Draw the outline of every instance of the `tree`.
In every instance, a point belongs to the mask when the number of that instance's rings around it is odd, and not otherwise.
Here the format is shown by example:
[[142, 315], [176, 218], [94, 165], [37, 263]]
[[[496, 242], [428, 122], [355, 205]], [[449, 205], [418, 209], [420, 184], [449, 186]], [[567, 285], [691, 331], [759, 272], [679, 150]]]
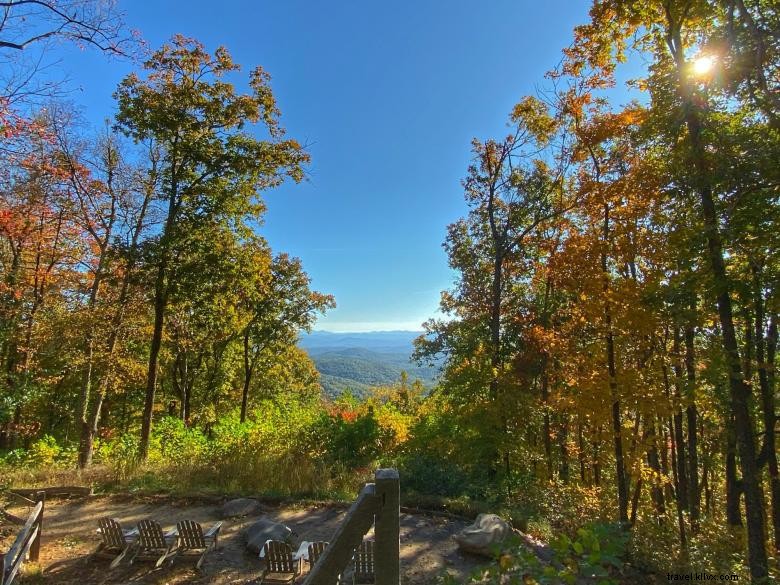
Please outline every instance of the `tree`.
[[[522, 291], [528, 277], [527, 265], [535, 250], [530, 238], [540, 226], [563, 212], [562, 176], [548, 165], [538, 153], [549, 146], [557, 130], [557, 123], [540, 99], [526, 98], [515, 107], [511, 117], [512, 131], [504, 140], [472, 141], [473, 162], [463, 183], [466, 200], [471, 209], [468, 217], [450, 225], [445, 245], [451, 266], [461, 274], [454, 292], [443, 295], [442, 310], [455, 315], [456, 321], [449, 323], [427, 322], [426, 331], [436, 340], [421, 338], [418, 344], [418, 358], [449, 351], [447, 370], [458, 376], [476, 402], [484, 404], [488, 429], [483, 433], [488, 442], [482, 466], [495, 480], [501, 466], [507, 480], [511, 474], [508, 438], [513, 397], [510, 392], [513, 360], [522, 346], [520, 330], [524, 324], [519, 317], [518, 292]], [[451, 378], [453, 388], [457, 383]]]
[[[59, 309], [60, 292], [69, 289], [76, 264], [83, 254], [83, 244], [63, 168], [56, 163], [43, 120], [26, 126], [25, 131], [14, 138], [14, 148], [5, 151], [5, 171], [2, 178], [2, 202], [0, 227], [3, 243], [0, 259], [4, 280], [0, 289], [0, 311], [3, 317], [0, 338], [2, 349], [3, 380], [7, 389], [4, 393], [5, 406], [12, 411], [12, 424], [20, 425], [22, 417], [22, 408], [37, 391], [41, 372], [38, 367], [38, 359], [45, 344], [51, 341], [47, 311]], [[9, 434], [3, 428], [0, 437], [0, 445], [5, 443]]]
[[134, 50], [138, 40], [125, 34], [122, 13], [117, 9], [115, 0], [8, 0], [0, 2], [0, 59], [6, 66], [1, 80], [0, 99], [0, 112], [4, 111], [10, 104], [36, 95], [41, 96], [50, 95], [57, 85], [56, 81], [38, 81], [36, 75], [41, 63], [42, 56], [25, 61], [21, 57], [34, 48], [38, 48], [42, 54], [53, 41], [64, 41], [96, 48], [102, 52], [114, 55], [127, 55]]
[[243, 332], [243, 350], [244, 378], [240, 419], [243, 423], [246, 418], [252, 377], [262, 354], [274, 354], [289, 346], [294, 345], [301, 330], [309, 331], [314, 322], [317, 314], [335, 306], [334, 297], [309, 290], [309, 277], [303, 271], [299, 258], [290, 258], [287, 254], [278, 254], [271, 262], [270, 270], [262, 286], [257, 287], [246, 300], [251, 317]]
[[[720, 338], [726, 363], [725, 375], [730, 397], [730, 415], [735, 431], [747, 518], [749, 562], [752, 578], [758, 581], [766, 580], [768, 572], [762, 493], [752, 412], [749, 372], [744, 367], [753, 359], [740, 350], [735, 305], [738, 301], [735, 284], [729, 274], [730, 233], [721, 226], [729, 225], [730, 211], [740, 205], [740, 200], [733, 200], [720, 179], [735, 160], [719, 145], [725, 119], [715, 124], [717, 110], [726, 119], [740, 118], [742, 122], [759, 127], [772, 124], [771, 87], [772, 72], [776, 65], [771, 59], [774, 49], [765, 43], [776, 41], [769, 29], [752, 28], [750, 35], [731, 45], [720, 41], [730, 37], [736, 41], [732, 31], [750, 29], [756, 18], [774, 14], [764, 3], [710, 2], [701, 0], [642, 2], [614, 0], [594, 2], [590, 23], [577, 28], [575, 42], [567, 52], [567, 72], [578, 77], [587, 67], [600, 73], [609, 85], [617, 62], [623, 59], [629, 38], [635, 47], [653, 56], [648, 78], [640, 85], [651, 93], [652, 104], [648, 127], [656, 139], [669, 145], [674, 168], [671, 180], [685, 198], [690, 192], [696, 195], [695, 209], [700, 213], [705, 246], [703, 252], [711, 281], [709, 297], [717, 308]], [[701, 76], [711, 75], [706, 70], [716, 58], [727, 66], [724, 70], [728, 91], [713, 95], [719, 88], [697, 75], [690, 58], [698, 53], [704, 57]], [[740, 67], [746, 54], [753, 56], [749, 67]], [[729, 94], [743, 98], [736, 101], [725, 98]], [[736, 16], [742, 22], [735, 27]]]
[[[303, 177], [302, 166], [309, 157], [295, 140], [283, 139], [283, 131], [278, 123], [278, 111], [268, 82], [270, 77], [259, 67], [250, 73], [250, 94], [240, 94], [222, 78], [238, 68], [224, 48], [218, 48], [212, 57], [197, 41], [178, 36], [155, 53], [143, 66], [149, 75], [143, 80], [133, 73], [121, 83], [116, 93], [119, 106], [117, 126], [136, 141], [152, 141], [162, 154], [158, 169], [163, 182], [157, 196], [166, 204], [166, 218], [153, 252], [156, 271], [153, 298], [155, 317], [151, 342], [141, 437], [141, 455], [146, 457], [153, 415], [160, 349], [162, 344], [165, 315], [178, 261], [178, 249], [188, 231], [213, 221], [234, 225], [246, 217], [258, 218], [264, 208], [258, 198], [259, 191], [278, 185], [287, 177], [299, 182]], [[266, 129], [267, 139], [260, 141], [248, 132], [247, 124], [259, 122]]]

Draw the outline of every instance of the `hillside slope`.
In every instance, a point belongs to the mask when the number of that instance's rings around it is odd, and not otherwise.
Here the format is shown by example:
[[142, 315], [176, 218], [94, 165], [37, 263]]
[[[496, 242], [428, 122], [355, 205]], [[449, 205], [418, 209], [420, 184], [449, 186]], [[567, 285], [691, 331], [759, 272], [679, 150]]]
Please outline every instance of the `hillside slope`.
[[421, 333], [409, 331], [357, 333], [340, 334], [316, 331], [302, 336], [298, 344], [308, 352], [321, 375], [321, 383], [326, 394], [331, 397], [336, 397], [348, 389], [357, 395], [364, 395], [371, 386], [389, 385], [398, 382], [403, 371], [407, 372], [410, 383], [419, 380], [427, 387], [434, 385], [438, 374], [438, 369], [434, 367], [418, 366], [410, 360], [413, 347], [412, 340]]

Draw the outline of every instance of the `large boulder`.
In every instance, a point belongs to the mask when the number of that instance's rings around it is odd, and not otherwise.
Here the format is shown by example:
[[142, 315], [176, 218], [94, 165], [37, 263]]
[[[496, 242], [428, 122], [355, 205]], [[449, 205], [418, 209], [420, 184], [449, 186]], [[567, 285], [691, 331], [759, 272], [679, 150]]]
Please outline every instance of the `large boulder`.
[[296, 533], [287, 526], [264, 518], [253, 523], [244, 530], [243, 534], [247, 549], [254, 553], [258, 553], [262, 550], [264, 543], [268, 540], [275, 540], [289, 542], [293, 547], [297, 546], [295, 539]]
[[226, 502], [222, 507], [220, 511], [221, 518], [230, 518], [257, 514], [261, 509], [261, 505], [257, 500], [250, 498], [238, 498]]
[[468, 526], [456, 534], [454, 538], [458, 545], [460, 550], [469, 553], [490, 557], [494, 556], [496, 547], [502, 544], [512, 531], [511, 526], [495, 514], [480, 514], [472, 525]]

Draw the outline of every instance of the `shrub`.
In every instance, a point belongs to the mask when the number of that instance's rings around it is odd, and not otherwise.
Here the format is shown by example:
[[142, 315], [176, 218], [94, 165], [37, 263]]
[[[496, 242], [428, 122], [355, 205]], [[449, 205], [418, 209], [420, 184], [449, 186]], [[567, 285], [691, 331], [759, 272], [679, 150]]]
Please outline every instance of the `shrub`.
[[105, 444], [101, 448], [101, 454], [116, 481], [123, 482], [127, 480], [135, 471], [138, 467], [139, 463], [139, 445], [136, 437], [126, 433], [111, 441]]
[[[541, 585], [564, 584], [573, 585], [578, 582], [596, 582], [600, 585], [617, 585], [623, 568], [628, 534], [617, 525], [594, 523], [579, 528], [574, 539], [562, 534], [551, 543], [553, 558], [549, 564], [544, 564], [518, 539], [511, 540], [504, 550], [495, 550], [495, 564], [486, 570], [481, 569], [474, 574], [469, 582], [487, 584], [520, 583], [537, 583]], [[454, 585], [455, 581], [451, 578], [445, 578], [444, 582]]]
[[351, 409], [341, 409], [322, 415], [318, 423], [317, 433], [320, 437], [321, 444], [325, 445], [325, 457], [330, 464], [339, 464], [349, 469], [355, 469], [368, 467], [382, 455], [382, 430], [374, 415], [373, 409], [369, 408], [364, 414]]
[[28, 451], [27, 456], [27, 461], [34, 466], [43, 467], [49, 467], [54, 465], [57, 458], [60, 454], [62, 450], [57, 441], [53, 436], [47, 434], [34, 442]]
[[200, 430], [186, 427], [181, 419], [173, 417], [164, 417], [154, 426], [152, 445], [152, 454], [159, 455], [160, 463], [177, 468], [187, 467], [197, 465], [201, 456], [206, 449], [207, 443], [206, 438]]
[[419, 493], [449, 497], [462, 496], [468, 490], [469, 478], [463, 470], [451, 461], [429, 454], [420, 453], [402, 457], [398, 462], [404, 489]]

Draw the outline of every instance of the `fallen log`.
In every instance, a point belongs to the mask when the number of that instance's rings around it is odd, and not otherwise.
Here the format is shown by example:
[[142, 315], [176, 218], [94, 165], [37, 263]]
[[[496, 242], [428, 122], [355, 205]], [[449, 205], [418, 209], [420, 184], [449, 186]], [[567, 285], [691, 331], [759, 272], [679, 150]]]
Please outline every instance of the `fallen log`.
[[54, 496], [85, 496], [92, 495], [92, 487], [76, 486], [53, 486], [55, 487], [37, 488], [11, 488], [9, 492], [28, 498], [35, 495], [40, 492], [44, 492], [47, 498]]

